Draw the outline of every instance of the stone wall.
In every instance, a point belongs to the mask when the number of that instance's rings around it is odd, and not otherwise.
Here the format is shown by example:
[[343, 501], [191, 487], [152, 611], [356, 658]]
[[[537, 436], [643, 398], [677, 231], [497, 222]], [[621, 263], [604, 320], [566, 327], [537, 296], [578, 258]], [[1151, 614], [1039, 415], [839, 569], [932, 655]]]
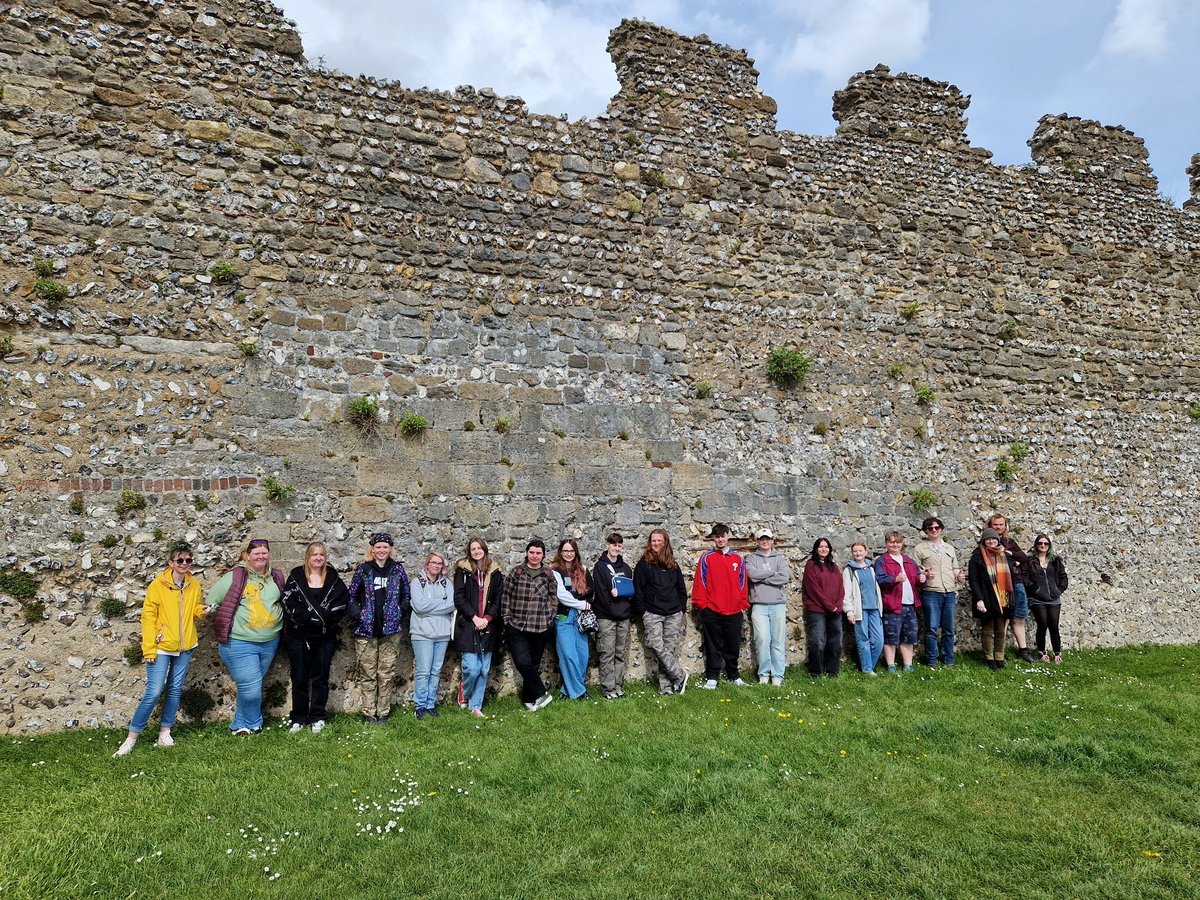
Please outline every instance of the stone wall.
[[[1141, 141], [1126, 131], [1064, 116], [1044, 117], [1031, 140], [1033, 166], [997, 167], [965, 138], [967, 98], [954, 86], [880, 68], [857, 75], [835, 98], [835, 138], [780, 133], [747, 54], [640, 22], [622, 22], [609, 42], [622, 87], [604, 117], [572, 123], [485, 90], [429, 91], [308, 67], [296, 32], [269, 3], [71, 1], [0, 6], [0, 333], [7, 402], [0, 416], [1, 570], [30, 574], [38, 592], [26, 607], [0, 593], [0, 731], [125, 724], [142, 690], [142, 670], [123, 661], [163, 538], [188, 537], [211, 584], [250, 534], [271, 538], [277, 564], [296, 565], [306, 540], [326, 538], [339, 566], [355, 563], [375, 526], [389, 525], [411, 567], [432, 547], [458, 555], [468, 533], [481, 532], [510, 566], [529, 535], [578, 537], [591, 560], [611, 527], [625, 531], [632, 555], [652, 526], [667, 526], [686, 565], [693, 565], [712, 521], [727, 521], [746, 545], [754, 524], [771, 523], [796, 566], [819, 534], [843, 548], [860, 534], [878, 547], [884, 528], [901, 527], [916, 540], [911, 491], [932, 490], [953, 543], [968, 550], [991, 509], [1006, 511], [1026, 544], [1038, 529], [1052, 533], [1073, 577], [1063, 622], [1068, 647], [1200, 640], [1194, 614], [1199, 350], [1190, 319], [1200, 283], [1198, 218], [1159, 199]], [[795, 343], [815, 359], [801, 386], [782, 390], [764, 377], [771, 346]], [[207, 632], [190, 681], [217, 696], [226, 716], [231, 692]], [[380, 401], [381, 425], [369, 435], [349, 424], [348, 402], [367, 395]], [[343, 653], [334, 702], [353, 708]], [[427, 419], [424, 433], [406, 438], [399, 423], [410, 412]], [[296, 488], [291, 498], [270, 501], [267, 484]], [[124, 490], [146, 507], [118, 512]], [[1008, 481], [996, 477], [1001, 460], [1017, 466]]]

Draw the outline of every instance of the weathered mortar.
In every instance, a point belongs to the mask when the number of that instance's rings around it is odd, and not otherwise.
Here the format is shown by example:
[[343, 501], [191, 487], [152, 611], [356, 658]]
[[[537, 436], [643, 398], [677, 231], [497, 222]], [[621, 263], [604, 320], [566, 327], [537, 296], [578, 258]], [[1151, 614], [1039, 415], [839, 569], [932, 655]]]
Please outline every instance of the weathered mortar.
[[[0, 367], [7, 389], [0, 450], [6, 565], [35, 574], [47, 615], [27, 626], [18, 605], [1, 594], [0, 729], [17, 732], [76, 725], [125, 725], [143, 685], [120, 655], [137, 634], [137, 604], [156, 566], [154, 530], [192, 539], [211, 583], [250, 532], [272, 539], [279, 564], [295, 565], [307, 539], [327, 538], [339, 565], [359, 559], [366, 534], [382, 522], [402, 535], [398, 552], [413, 566], [429, 546], [459, 552], [469, 532], [481, 531], [509, 566], [530, 534], [578, 536], [590, 560], [613, 525], [626, 532], [631, 556], [653, 526], [665, 524], [689, 567], [714, 519], [746, 538], [755, 522], [772, 522], [794, 561], [823, 533], [838, 545], [900, 525], [914, 537], [910, 490], [932, 488], [955, 545], [968, 550], [988, 510], [1009, 512], [1025, 543], [1041, 528], [1053, 533], [1074, 580], [1063, 619], [1068, 646], [1197, 641], [1192, 525], [1200, 509], [1191, 404], [1199, 402], [1195, 329], [1197, 217], [1158, 200], [1141, 141], [1124, 130], [1061, 116], [1042, 119], [1031, 141], [1036, 167], [996, 167], [964, 138], [967, 98], [951, 85], [878, 69], [855, 76], [835, 100], [836, 138], [780, 133], [746, 53], [642, 23], [623, 22], [609, 41], [622, 86], [605, 117], [571, 124], [485, 91], [429, 92], [307, 68], [297, 34], [269, 4], [71, 2], [0, 8], [0, 291], [0, 324], [14, 345]], [[794, 341], [817, 357], [801, 388], [781, 391], [763, 377], [769, 346]], [[370, 393], [385, 410], [379, 433], [364, 437], [344, 421], [349, 399]], [[229, 694], [207, 633], [190, 681]], [[36, 295], [34, 265], [45, 259], [72, 294], [57, 307]], [[1017, 438], [1031, 449], [1011, 486], [996, 480], [996, 461]], [[298, 489], [291, 502], [268, 503], [262, 485], [269, 474]], [[396, 421], [410, 410], [429, 420], [422, 437], [402, 439]], [[121, 489], [146, 494], [144, 512], [116, 515]], [[240, 278], [221, 285], [207, 273], [219, 259], [236, 265]], [[103, 596], [127, 602], [124, 622], [98, 614]], [[922, 385], [936, 390], [932, 405], [915, 402]]]

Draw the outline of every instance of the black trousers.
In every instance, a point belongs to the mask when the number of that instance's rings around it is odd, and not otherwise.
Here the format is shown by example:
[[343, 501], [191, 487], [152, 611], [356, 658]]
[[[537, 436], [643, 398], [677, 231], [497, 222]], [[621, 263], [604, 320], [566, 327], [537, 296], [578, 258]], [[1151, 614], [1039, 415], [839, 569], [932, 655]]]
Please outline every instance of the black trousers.
[[708, 681], [717, 679], [723, 669], [728, 680], [732, 681], [740, 677], [738, 666], [744, 617], [741, 612], [725, 615], [702, 607], [700, 611], [700, 627], [703, 643], [705, 662], [705, 676]]
[[520, 694], [522, 702], [531, 703], [547, 692], [540, 675], [540, 668], [545, 649], [552, 635], [551, 629], [541, 632], [529, 632], [507, 627], [506, 635], [513, 663], [521, 675], [522, 683]]
[[331, 662], [335, 651], [335, 637], [331, 635], [309, 637], [287, 633], [284, 638], [285, 648], [290, 663], [292, 706], [290, 717], [292, 722], [306, 725], [329, 718], [327, 708]]
[[815, 677], [823, 673], [832, 676], [837, 676], [840, 670], [843, 634], [842, 613], [812, 612], [805, 611], [804, 616], [806, 633], [807, 655], [807, 667], [809, 674]]
[[1061, 653], [1062, 647], [1060, 632], [1060, 621], [1061, 605], [1036, 604], [1031, 606], [1037, 624], [1036, 631], [1036, 645], [1039, 652], [1045, 652], [1047, 630], [1050, 636], [1052, 648], [1056, 655]]

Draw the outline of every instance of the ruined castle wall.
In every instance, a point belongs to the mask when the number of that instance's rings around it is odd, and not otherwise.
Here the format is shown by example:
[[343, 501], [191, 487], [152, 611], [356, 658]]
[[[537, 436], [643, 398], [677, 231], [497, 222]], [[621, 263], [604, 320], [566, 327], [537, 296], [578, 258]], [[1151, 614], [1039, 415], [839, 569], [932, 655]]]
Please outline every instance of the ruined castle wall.
[[[434, 92], [309, 68], [296, 33], [268, 3], [67, 2], [0, 6], [0, 336], [13, 339], [0, 364], [7, 402], [0, 414], [1, 569], [32, 575], [44, 613], [0, 593], [0, 732], [125, 723], [142, 691], [141, 670], [123, 660], [162, 539], [187, 536], [211, 584], [250, 534], [271, 538], [277, 565], [298, 564], [306, 540], [325, 538], [339, 566], [355, 563], [375, 526], [390, 526], [411, 569], [430, 547], [458, 555], [468, 533], [482, 532], [506, 566], [515, 563], [528, 536], [576, 536], [593, 560], [608, 528], [624, 530], [632, 557], [652, 526], [667, 526], [686, 565], [694, 563], [711, 522], [727, 521], [740, 539], [766, 521], [797, 566], [820, 534], [842, 546], [899, 526], [916, 540], [912, 490], [932, 490], [953, 543], [967, 551], [991, 509], [1008, 512], [1023, 544], [1045, 529], [1065, 556], [1072, 581], [1063, 618], [1068, 647], [1195, 640], [1197, 480], [1198, 345], [1190, 321], [1200, 284], [1198, 219], [1158, 198], [1141, 141], [1123, 129], [1047, 116], [1030, 139], [1033, 165], [1000, 168], [965, 140], [966, 98], [953, 86], [879, 68], [856, 76], [835, 98], [835, 138], [781, 133], [745, 53], [639, 22], [622, 22], [609, 42], [622, 87], [604, 117], [569, 123], [483, 89]], [[796, 389], [779, 389], [764, 377], [770, 347], [794, 343], [815, 357], [811, 373]], [[228, 706], [231, 690], [207, 633], [190, 677]], [[348, 422], [349, 400], [377, 397], [383, 422], [369, 435]], [[1029, 448], [1010, 482], [995, 475], [1016, 441]], [[353, 708], [343, 652], [334, 702]], [[424, 433], [405, 438], [399, 420], [411, 412], [426, 417]], [[297, 490], [289, 499], [268, 500], [267, 477]], [[146, 498], [146, 508], [118, 513], [123, 490]], [[125, 615], [102, 614], [103, 599], [123, 601]], [[69, 287], [56, 302], [45, 281]], [[788, 657], [802, 658], [798, 629]]]

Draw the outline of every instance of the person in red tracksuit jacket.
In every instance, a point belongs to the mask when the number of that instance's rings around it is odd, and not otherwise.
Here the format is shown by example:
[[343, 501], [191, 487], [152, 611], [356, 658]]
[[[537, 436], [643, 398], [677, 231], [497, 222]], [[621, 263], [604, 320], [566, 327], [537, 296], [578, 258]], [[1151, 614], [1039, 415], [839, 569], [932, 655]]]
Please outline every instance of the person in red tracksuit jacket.
[[693, 587], [693, 603], [700, 611], [700, 623], [705, 661], [706, 689], [715, 689], [722, 669], [729, 681], [736, 685], [744, 685], [738, 670], [744, 612], [749, 608], [747, 580], [742, 557], [728, 548], [729, 528], [719, 523], [714, 525], [708, 538], [714, 541], [715, 547], [701, 556], [697, 565]]

